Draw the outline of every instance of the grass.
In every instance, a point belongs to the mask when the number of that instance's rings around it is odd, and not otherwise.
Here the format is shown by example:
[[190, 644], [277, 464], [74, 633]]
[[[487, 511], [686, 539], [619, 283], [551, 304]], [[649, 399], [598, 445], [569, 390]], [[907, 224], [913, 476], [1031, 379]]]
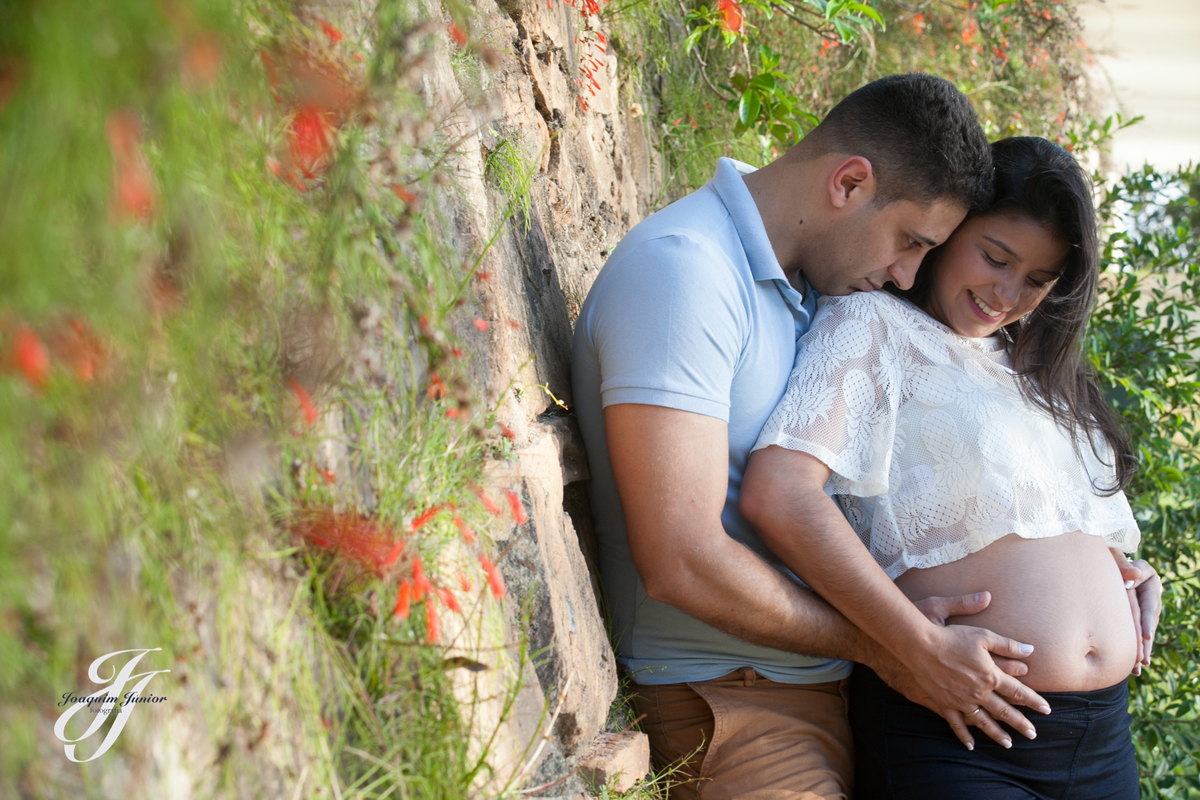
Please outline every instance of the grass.
[[501, 216], [506, 220], [514, 217], [527, 233], [530, 229], [532, 206], [531, 184], [537, 165], [527, 156], [526, 147], [519, 134], [513, 133], [501, 135], [489, 128], [488, 132], [497, 138], [496, 145], [487, 155], [484, 165], [484, 174], [486, 181], [500, 192], [507, 202], [506, 212]]
[[[0, 178], [10, 190], [2, 203], [0, 347], [6, 355], [0, 382], [0, 475], [12, 489], [0, 502], [0, 704], [0, 793], [66, 796], [112, 786], [114, 760], [75, 767], [36, 735], [61, 691], [80, 688], [80, 669], [97, 655], [145, 641], [173, 671], [157, 688], [185, 705], [199, 730], [169, 746], [212, 763], [194, 773], [213, 796], [259, 794], [275, 779], [306, 794], [348, 797], [464, 797], [488, 785], [488, 753], [469, 747], [472, 698], [449, 659], [497, 646], [504, 628], [477, 559], [498, 521], [473, 497], [485, 455], [498, 444], [488, 410], [475, 405], [451, 311], [471, 279], [438, 214], [438, 170], [436, 141], [406, 141], [394, 132], [423, 124], [420, 100], [393, 77], [419, 68], [411, 56], [435, 45], [438, 30], [415, 31], [404, 3], [381, 3], [372, 19], [322, 20], [283, 2], [252, 7], [212, 0], [171, 18], [156, 7], [98, 4], [79, 14], [60, 3], [0, 12], [0, 64], [18, 64], [16, 92], [0, 95]], [[364, 518], [390, 543], [405, 538], [404, 554], [383, 570], [293, 533], [315, 509], [346, 521]], [[418, 556], [430, 580], [465, 608], [460, 619], [438, 598], [444, 631], [431, 637], [429, 595], [403, 621], [392, 616], [399, 582], [411, 581]], [[351, 106], [312, 113], [303, 106], [305, 63], [334, 87], [359, 87], [386, 111], [371, 118]], [[123, 734], [113, 757], [126, 764], [162, 735], [162, 719], [145, 717]], [[410, 532], [422, 510], [452, 500], [463, 523], [483, 538], [468, 546], [448, 513]], [[511, 683], [507, 650], [488, 658], [501, 705]], [[48, 376], [19, 349], [28, 330], [49, 363]], [[215, 49], [218, 67], [206, 78], [188, 72]], [[114, 178], [150, 196], [135, 203], [114, 188]], [[128, 796], [156, 796], [149, 784], [128, 787]], [[469, 593], [457, 585], [459, 570], [474, 584]], [[371, 48], [355, 39], [370, 28]]]

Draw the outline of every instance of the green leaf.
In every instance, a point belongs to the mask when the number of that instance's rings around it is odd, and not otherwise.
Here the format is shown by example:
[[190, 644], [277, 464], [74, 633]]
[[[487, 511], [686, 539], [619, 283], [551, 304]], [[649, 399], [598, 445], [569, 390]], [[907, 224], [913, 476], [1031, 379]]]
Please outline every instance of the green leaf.
[[886, 30], [886, 24], [883, 18], [876, 9], [862, 3], [853, 2], [848, 4], [847, 8], [872, 19], [883, 29]]
[[743, 94], [739, 102], [738, 111], [738, 117], [739, 121], [743, 127], [743, 131], [757, 120], [758, 114], [760, 107], [760, 100], [757, 94], [751, 91]]
[[773, 92], [776, 86], [776, 79], [772, 74], [767, 73], [757, 75], [748, 82], [750, 86], [759, 88], [766, 92]]

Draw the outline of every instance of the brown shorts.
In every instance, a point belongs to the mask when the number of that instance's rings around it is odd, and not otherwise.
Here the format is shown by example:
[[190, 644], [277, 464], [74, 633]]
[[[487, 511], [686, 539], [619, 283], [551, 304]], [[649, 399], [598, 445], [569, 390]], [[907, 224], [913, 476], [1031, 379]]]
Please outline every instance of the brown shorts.
[[846, 800], [851, 793], [853, 772], [853, 742], [847, 718], [848, 680], [815, 684], [783, 684], [761, 677], [751, 668], [743, 668], [720, 678], [702, 682], [635, 687], [638, 713], [647, 715], [641, 724], [648, 735], [656, 770], [677, 768], [668, 780], [677, 784], [670, 790], [670, 800]]

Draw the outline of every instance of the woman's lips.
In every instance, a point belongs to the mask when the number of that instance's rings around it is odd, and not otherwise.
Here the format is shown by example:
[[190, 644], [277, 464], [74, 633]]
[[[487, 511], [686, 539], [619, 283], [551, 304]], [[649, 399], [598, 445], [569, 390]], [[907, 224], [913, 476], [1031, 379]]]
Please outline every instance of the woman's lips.
[[994, 310], [983, 301], [972, 291], [968, 289], [968, 293], [978, 311], [990, 322], [995, 322], [1003, 316], [1003, 312]]

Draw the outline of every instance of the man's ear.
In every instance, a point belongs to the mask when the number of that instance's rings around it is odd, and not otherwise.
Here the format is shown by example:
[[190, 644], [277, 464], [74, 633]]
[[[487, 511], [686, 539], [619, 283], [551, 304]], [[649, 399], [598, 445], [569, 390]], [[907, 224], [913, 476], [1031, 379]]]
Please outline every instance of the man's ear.
[[876, 188], [874, 173], [870, 161], [861, 156], [849, 156], [842, 160], [829, 174], [828, 187], [830, 200], [833, 206], [839, 209], [860, 205], [873, 199]]

